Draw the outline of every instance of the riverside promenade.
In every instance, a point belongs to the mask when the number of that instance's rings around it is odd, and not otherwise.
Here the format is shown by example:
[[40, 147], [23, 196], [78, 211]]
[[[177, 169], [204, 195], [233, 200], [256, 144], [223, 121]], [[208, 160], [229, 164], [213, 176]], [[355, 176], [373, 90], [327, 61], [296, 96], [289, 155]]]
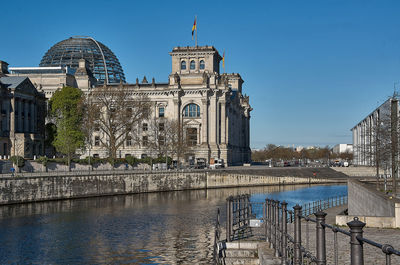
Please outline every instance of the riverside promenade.
[[[375, 228], [363, 227], [363, 237], [381, 244], [388, 244], [399, 251], [400, 248], [400, 229], [388, 228]], [[372, 246], [368, 244], [363, 244], [364, 260], [364, 264], [377, 265], [382, 265], [386, 264], [385, 255], [381, 249]], [[350, 238], [342, 234], [338, 233], [337, 237], [338, 257], [338, 265], [351, 264], [350, 257]], [[316, 256], [316, 227], [315, 223], [309, 223], [309, 233], [307, 234], [306, 222], [302, 221], [302, 244], [307, 249], [309, 249], [313, 256]], [[326, 254], [327, 264], [335, 264], [334, 249], [335, 248], [334, 241], [334, 234], [331, 229], [326, 229]], [[337, 215], [347, 209], [347, 203], [346, 205], [330, 208], [323, 211], [327, 214], [325, 222], [328, 224], [335, 224], [336, 215]], [[391, 264], [400, 264], [400, 257], [395, 255], [391, 255]], [[294, 224], [288, 224], [288, 232], [293, 234]], [[349, 231], [348, 227], [342, 226], [341, 229]], [[307, 235], [309, 237], [308, 241], [309, 247], [307, 247]], [[316, 216], [310, 216], [314, 218]]]
[[[264, 221], [260, 227], [250, 225], [254, 220], [247, 223], [244, 217], [240, 222], [240, 213], [247, 214], [245, 208], [241, 209], [234, 205], [228, 214], [233, 210], [233, 221], [228, 218], [225, 232], [227, 236], [226, 250], [220, 255], [226, 264], [293, 264], [334, 264], [400, 264], [400, 239], [400, 230], [391, 228], [376, 228], [362, 227], [362, 223], [357, 221], [352, 222], [351, 229], [347, 226], [335, 227], [336, 216], [347, 209], [347, 203], [337, 206], [333, 203], [323, 203], [323, 212], [317, 209], [317, 214], [306, 215], [312, 211], [302, 211], [300, 206], [294, 207], [293, 211], [286, 209], [286, 204], [282, 203], [280, 209], [277, 201], [267, 200], [264, 209]], [[357, 259], [352, 261], [350, 237], [351, 231], [355, 232], [357, 225], [361, 225], [361, 234], [357, 237], [358, 249], [353, 255], [361, 255], [364, 263], [357, 263]], [[246, 205], [245, 198], [239, 198], [239, 204]], [[297, 235], [295, 231], [301, 231], [301, 236]], [[216, 259], [216, 264], [221, 264], [220, 260]], [[250, 208], [259, 206], [249, 204]], [[296, 249], [295, 244], [299, 244], [300, 248]], [[322, 255], [321, 248], [322, 244], [324, 246]], [[287, 211], [287, 215], [279, 214]], [[286, 226], [282, 223], [287, 220]], [[298, 217], [297, 221], [293, 214]], [[321, 244], [322, 238], [325, 243]], [[242, 231], [238, 235], [237, 231]]]

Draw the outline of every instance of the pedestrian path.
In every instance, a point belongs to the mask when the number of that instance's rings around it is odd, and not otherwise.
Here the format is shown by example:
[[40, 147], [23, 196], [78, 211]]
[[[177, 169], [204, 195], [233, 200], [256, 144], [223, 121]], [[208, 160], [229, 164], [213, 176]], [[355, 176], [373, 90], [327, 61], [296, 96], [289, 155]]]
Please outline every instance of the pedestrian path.
[[[400, 248], [400, 229], [384, 228], [364, 228], [363, 237], [381, 244], [390, 244], [396, 249]], [[310, 222], [308, 225], [309, 234], [307, 236], [307, 225], [305, 221], [302, 221], [302, 245], [314, 255], [316, 255], [316, 228], [315, 224]], [[364, 264], [379, 265], [386, 265], [385, 256], [381, 249], [371, 246], [368, 244], [364, 244]], [[350, 239], [348, 236], [338, 233], [338, 264], [345, 265], [350, 263]], [[326, 229], [326, 250], [327, 264], [334, 264], [334, 234], [331, 229]], [[347, 209], [347, 205], [343, 205], [324, 210], [327, 214], [326, 219], [326, 223], [331, 224], [335, 224], [335, 216]], [[392, 255], [392, 264], [400, 264], [400, 257], [398, 256]], [[293, 224], [288, 224], [288, 233], [293, 234]], [[348, 226], [340, 228], [345, 230], [349, 230]], [[315, 218], [314, 216], [310, 216], [311, 218]]]

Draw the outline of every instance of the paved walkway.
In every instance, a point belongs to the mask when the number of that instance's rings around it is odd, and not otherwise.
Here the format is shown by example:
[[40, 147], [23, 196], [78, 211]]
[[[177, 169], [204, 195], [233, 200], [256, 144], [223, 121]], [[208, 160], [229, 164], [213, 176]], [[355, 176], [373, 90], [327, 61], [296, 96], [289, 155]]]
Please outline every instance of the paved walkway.
[[[389, 244], [399, 251], [400, 247], [400, 229], [364, 228], [364, 237], [381, 244]], [[369, 264], [374, 265], [385, 264], [385, 254], [379, 249], [364, 243], [364, 264]], [[350, 264], [350, 238], [344, 234], [338, 233], [338, 249], [339, 253], [338, 258], [338, 264]], [[326, 229], [326, 241], [327, 245], [326, 249], [327, 253], [327, 264], [334, 264], [334, 237], [333, 233], [330, 229]], [[344, 206], [339, 206], [325, 210], [328, 215], [327, 216], [326, 223], [333, 224], [335, 223], [335, 216], [348, 207]], [[309, 249], [315, 256], [315, 223], [309, 223]], [[302, 245], [307, 248], [306, 231], [306, 224], [302, 223]], [[392, 264], [400, 264], [400, 257], [392, 255]], [[291, 236], [293, 234], [293, 225], [288, 223], [288, 230]], [[341, 228], [348, 231], [350, 229], [346, 226]]]

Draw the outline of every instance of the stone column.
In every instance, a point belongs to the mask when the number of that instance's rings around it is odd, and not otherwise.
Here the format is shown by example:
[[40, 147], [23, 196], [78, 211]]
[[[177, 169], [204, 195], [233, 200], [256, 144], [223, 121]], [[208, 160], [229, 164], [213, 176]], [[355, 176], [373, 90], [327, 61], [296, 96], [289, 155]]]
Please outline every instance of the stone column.
[[34, 126], [35, 122], [34, 117], [34, 103], [32, 100], [30, 103], [30, 132], [33, 133], [34, 133]]
[[3, 110], [3, 100], [0, 100], [0, 131], [1, 133], [4, 129], [5, 128], [3, 122], [4, 122], [3, 119], [3, 112], [2, 114]]
[[[229, 125], [230, 121], [229, 114], [229, 107], [228, 109], [225, 107], [226, 118], [225, 125], [225, 142], [228, 146], [229, 142], [229, 127], [230, 129]], [[226, 101], [225, 105], [226, 107], [227, 106], [227, 102]]]
[[246, 120], [247, 126], [246, 132], [247, 134], [247, 139], [246, 137], [247, 141], [246, 146], [248, 148], [250, 148], [250, 115], [249, 113]]
[[224, 100], [222, 100], [220, 101], [221, 105], [221, 116], [220, 114], [221, 120], [221, 144], [226, 144], [226, 101]]
[[15, 155], [16, 148], [15, 147], [16, 141], [15, 136], [16, 122], [15, 117], [16, 109], [16, 105], [17, 105], [13, 96], [11, 99], [11, 111], [8, 104], [7, 111], [7, 118], [9, 115], [10, 119], [9, 124], [10, 133], [11, 149], [10, 147], [11, 154], [10, 154], [11, 156]]
[[23, 101], [21, 100], [16, 101], [18, 102], [16, 111], [18, 111], [18, 120], [16, 126], [15, 125], [16, 131], [22, 132], [23, 130], [23, 122], [22, 118], [23, 106]]
[[16, 110], [16, 106], [15, 102], [17, 100], [13, 97], [11, 100], [11, 114], [8, 106], [7, 109], [7, 116], [11, 117], [10, 118], [9, 124], [8, 127], [10, 131], [10, 137], [15, 135], [16, 124], [15, 117]]
[[8, 100], [7, 100], [3, 103], [6, 105], [4, 105], [6, 113], [5, 122], [5, 127], [4, 127], [6, 131], [10, 131], [10, 104]]
[[202, 105], [201, 109], [202, 109], [201, 113], [202, 123], [202, 129], [201, 127], [202, 133], [201, 131], [202, 138], [201, 142], [203, 145], [207, 145], [208, 143], [208, 125], [207, 127], [208, 121], [208, 101], [207, 97], [203, 98], [202, 99]]
[[[18, 132], [21, 127], [21, 113], [22, 115], [21, 108], [21, 101], [17, 99], [15, 99], [15, 105], [14, 103], [15, 109], [13, 110], [14, 112], [14, 119], [15, 121], [14, 130]], [[15, 119], [15, 115], [17, 115], [17, 119]]]
[[179, 124], [181, 121], [181, 116], [182, 116], [180, 112], [180, 99], [178, 98], [174, 98], [173, 101], [174, 107], [173, 105], [174, 111], [174, 115], [176, 118]]
[[29, 132], [29, 121], [28, 117], [29, 109], [29, 102], [26, 100], [24, 103], [24, 132]]
[[210, 144], [215, 146], [217, 143], [217, 128], [218, 130], [217, 121], [217, 105], [216, 92], [214, 92], [214, 95], [210, 98], [210, 102], [209, 115], [210, 115], [209, 120], [209, 131], [210, 133], [209, 138], [209, 142]]
[[33, 105], [33, 110], [32, 114], [33, 120], [32, 118], [33, 122], [33, 133], [36, 133], [37, 127], [37, 106], [34, 102]]

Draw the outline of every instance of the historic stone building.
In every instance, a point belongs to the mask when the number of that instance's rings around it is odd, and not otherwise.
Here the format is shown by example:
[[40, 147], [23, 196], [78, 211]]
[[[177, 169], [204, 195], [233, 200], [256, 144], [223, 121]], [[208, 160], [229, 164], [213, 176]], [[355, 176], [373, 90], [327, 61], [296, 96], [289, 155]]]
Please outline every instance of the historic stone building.
[[[172, 70], [167, 83], [155, 83], [154, 78], [150, 84], [145, 78], [141, 83], [137, 80], [135, 84], [108, 84], [115, 89], [119, 89], [123, 86], [131, 91], [132, 96], [144, 96], [151, 101], [152, 119], [162, 119], [177, 120], [184, 125], [183, 129], [186, 139], [190, 139], [189, 144], [193, 146], [186, 158], [194, 160], [198, 158], [206, 159], [207, 163], [213, 158], [223, 159], [227, 165], [235, 165], [250, 162], [251, 156], [251, 151], [249, 147], [250, 123], [250, 113], [251, 109], [248, 96], [243, 95], [242, 90], [243, 80], [239, 74], [220, 74], [220, 62], [222, 58], [214, 47], [210, 46], [200, 47], [176, 47], [170, 53], [172, 60]], [[147, 147], [149, 125], [152, 121], [145, 121], [133, 133], [138, 133], [141, 140], [137, 143], [132, 142], [130, 137], [118, 152], [121, 157], [132, 155], [139, 157], [152, 155], [152, 151]], [[104, 158], [108, 155], [106, 150], [99, 145], [99, 139], [105, 136], [98, 133], [93, 135], [93, 145], [91, 153]]]
[[44, 154], [44, 138], [45, 114], [45, 97], [43, 93], [38, 92], [28, 77], [8, 76], [8, 64], [0, 60], [0, 108], [1, 112], [0, 119], [0, 157], [5, 158], [15, 155], [21, 156], [27, 158], [32, 158]]
[[[132, 136], [127, 139], [123, 146], [118, 149], [118, 156], [123, 157], [130, 155], [139, 157], [156, 155], [146, 143], [150, 140], [151, 125], [154, 120], [164, 119], [178, 121], [184, 127], [182, 132], [189, 141], [191, 146], [186, 156], [186, 161], [201, 158], [209, 163], [211, 159], [216, 158], [224, 159], [225, 164], [230, 165], [242, 164], [250, 161], [251, 152], [249, 147], [250, 123], [250, 112], [249, 97], [242, 93], [243, 80], [239, 74], [220, 74], [220, 65], [221, 57], [216, 49], [212, 46], [192, 47], [176, 47], [170, 53], [172, 61], [172, 70], [166, 83], [156, 83], [154, 79], [149, 83], [145, 77], [142, 82], [137, 81], [133, 84], [125, 83], [125, 76], [118, 60], [111, 50], [104, 45], [90, 37], [72, 37], [56, 44], [45, 54], [39, 67], [10, 67], [9, 77], [29, 77], [31, 83], [49, 99], [56, 90], [66, 86], [78, 87], [87, 94], [96, 86], [106, 86], [118, 89], [121, 85], [131, 90], [132, 96], [144, 96], [152, 102], [152, 118], [131, 132]], [[83, 152], [81, 157], [92, 155], [103, 157], [109, 156], [105, 148], [101, 146], [99, 139], [106, 139], [96, 130], [93, 135], [92, 145]]]
[[98, 82], [88, 67], [88, 62], [84, 59], [79, 59], [79, 64], [77, 68], [73, 69], [67, 66], [58, 66], [36, 67], [10, 67], [8, 76], [23, 76], [28, 77], [32, 83], [38, 90], [43, 92], [48, 100], [50, 99], [55, 92], [65, 86], [80, 88], [82, 91], [86, 92]]

